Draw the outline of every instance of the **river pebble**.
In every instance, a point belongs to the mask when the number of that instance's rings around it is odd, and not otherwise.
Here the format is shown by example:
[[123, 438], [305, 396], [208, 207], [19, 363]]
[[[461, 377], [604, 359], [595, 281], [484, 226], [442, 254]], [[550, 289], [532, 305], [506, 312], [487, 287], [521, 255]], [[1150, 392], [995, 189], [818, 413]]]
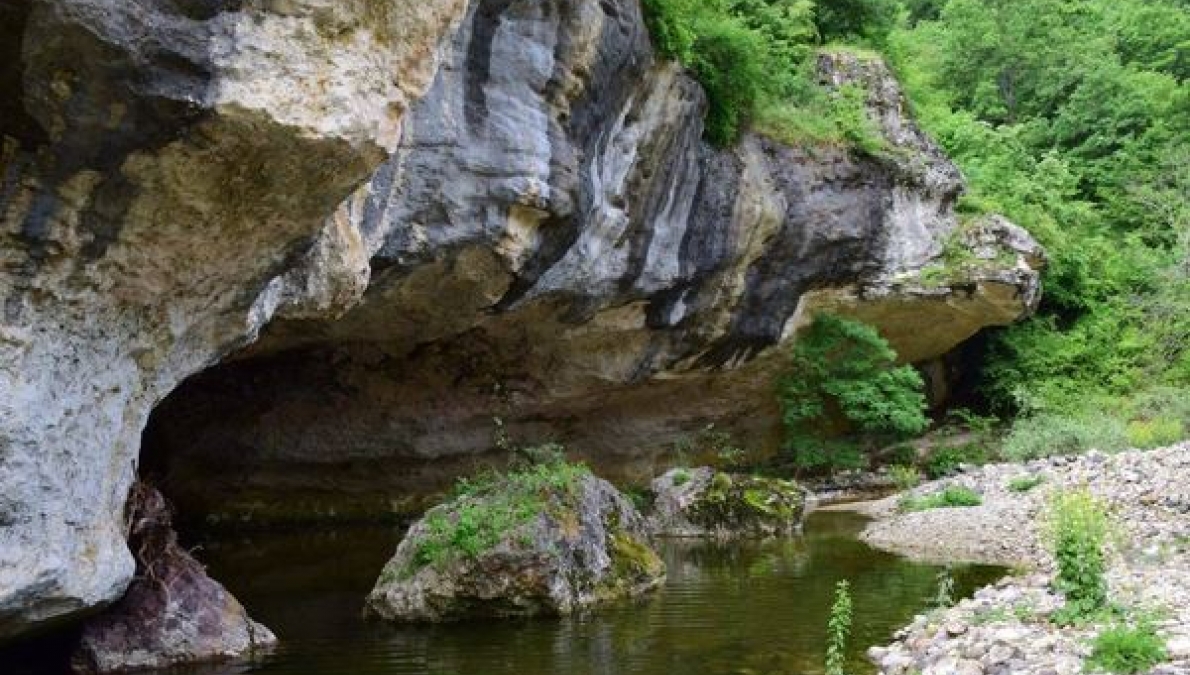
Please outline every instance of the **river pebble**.
[[[999, 464], [969, 469], [957, 476], [923, 485], [912, 491], [921, 497], [958, 484], [981, 494], [981, 506], [898, 513], [896, 497], [859, 507], [876, 518], [862, 537], [872, 545], [921, 559], [1001, 564], [1015, 567], [1019, 572], [983, 589], [952, 607], [921, 615], [895, 635], [893, 644], [873, 648], [868, 655], [884, 675], [1074, 675], [1085, 672], [1093, 638], [1105, 626], [1057, 627], [1048, 619], [1064, 602], [1052, 589], [1054, 567], [1043, 542], [1045, 508], [1056, 491], [1084, 487], [1106, 503], [1120, 534], [1111, 554], [1108, 581], [1112, 602], [1157, 619], [1155, 624], [1166, 643], [1170, 661], [1149, 671], [1150, 675], [1190, 675], [1190, 443], [1156, 450], [1050, 458], [1019, 464]], [[1044, 482], [1023, 493], [1009, 489], [1012, 479], [1037, 476]]]

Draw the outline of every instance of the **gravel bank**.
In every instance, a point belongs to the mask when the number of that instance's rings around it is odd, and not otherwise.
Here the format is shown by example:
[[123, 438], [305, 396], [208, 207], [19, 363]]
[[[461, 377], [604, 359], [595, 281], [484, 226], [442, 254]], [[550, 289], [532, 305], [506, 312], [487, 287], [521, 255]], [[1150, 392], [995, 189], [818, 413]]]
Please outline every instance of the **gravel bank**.
[[[923, 496], [957, 483], [982, 494], [983, 505], [903, 514], [896, 512], [897, 496], [854, 507], [876, 518], [861, 536], [871, 545], [920, 559], [993, 563], [1019, 567], [1019, 573], [983, 590], [954, 607], [921, 616], [897, 634], [894, 644], [873, 649], [870, 655], [883, 675], [1074, 675], [1085, 671], [1083, 660], [1090, 652], [1090, 641], [1102, 626], [1063, 629], [1048, 623], [1049, 616], [1063, 601], [1048, 589], [1054, 573], [1039, 534], [1039, 522], [1054, 491], [1084, 487], [1106, 502], [1122, 536], [1112, 555], [1109, 582], [1113, 602], [1155, 613], [1158, 630], [1166, 639], [1171, 661], [1150, 671], [1154, 675], [1190, 675], [1190, 443], [1156, 450], [1053, 458], [1022, 464], [1004, 464], [975, 468], [953, 478], [929, 483], [912, 491]], [[1014, 478], [1040, 476], [1044, 482], [1024, 493], [1008, 488]]]

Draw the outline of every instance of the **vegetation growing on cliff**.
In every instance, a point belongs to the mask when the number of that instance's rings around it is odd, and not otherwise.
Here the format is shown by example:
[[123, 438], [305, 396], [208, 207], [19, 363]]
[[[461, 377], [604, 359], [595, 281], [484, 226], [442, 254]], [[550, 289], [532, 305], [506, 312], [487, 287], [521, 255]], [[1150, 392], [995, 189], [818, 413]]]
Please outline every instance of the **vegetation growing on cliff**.
[[787, 142], [832, 142], [879, 152], [856, 91], [827, 92], [815, 82], [812, 54], [823, 45], [845, 43], [879, 51], [892, 63], [912, 102], [917, 120], [963, 168], [970, 187], [959, 208], [968, 213], [1000, 212], [1027, 228], [1047, 247], [1050, 257], [1042, 306], [1036, 318], [998, 332], [988, 341], [980, 388], [994, 411], [1026, 420], [1009, 439], [1016, 455], [1034, 456], [1046, 445], [1038, 430], [1059, 427], [1068, 430], [1059, 446], [1072, 449], [1167, 442], [1186, 433], [1190, 417], [1175, 405], [1135, 412], [1154, 386], [1180, 391], [1190, 387], [1190, 89], [1190, 9], [1185, 0], [849, 0], [829, 3], [810, 0], [644, 0], [646, 15], [659, 51], [686, 64], [707, 89], [710, 102], [706, 134], [713, 143], [729, 143], [747, 126]]
[[874, 153], [882, 147], [882, 141], [864, 112], [862, 92], [851, 87], [832, 93], [817, 84], [812, 56], [817, 45], [848, 38], [880, 42], [892, 28], [892, 5], [882, 0], [848, 0], [825, 10], [810, 0], [643, 0], [644, 13], [657, 51], [686, 65], [703, 86], [708, 98], [706, 137], [717, 145], [729, 145], [748, 126], [787, 142], [813, 141], [849, 145]]
[[[1190, 11], [1182, 0], [930, 0], [914, 3], [885, 43], [921, 122], [963, 167], [971, 188], [960, 207], [973, 212], [998, 211], [1029, 229], [1047, 248], [1052, 262], [1044, 277], [1045, 297], [1037, 318], [1000, 332], [991, 341], [982, 384], [991, 404], [1002, 412], [1038, 418], [1009, 438], [1013, 455], [1034, 456], [1048, 444], [1036, 435], [1057, 426], [1069, 430], [1059, 445], [1072, 450], [1132, 444], [1124, 428], [1133, 421], [1138, 442], [1151, 430], [1167, 443], [1187, 421], [1167, 396], [1163, 406], [1140, 411], [1142, 391], [1156, 385], [1184, 389], [1190, 382], [1190, 281], [1187, 243], [1190, 239], [1190, 53]], [[1120, 410], [1111, 421], [1102, 412]]]

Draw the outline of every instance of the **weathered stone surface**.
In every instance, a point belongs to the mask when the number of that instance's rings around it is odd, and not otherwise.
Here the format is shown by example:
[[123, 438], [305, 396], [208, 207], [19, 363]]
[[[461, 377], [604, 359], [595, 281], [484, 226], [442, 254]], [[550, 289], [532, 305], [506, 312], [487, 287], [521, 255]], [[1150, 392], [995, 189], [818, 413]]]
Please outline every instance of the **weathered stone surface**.
[[664, 580], [664, 564], [646, 542], [642, 516], [610, 483], [586, 473], [565, 485], [555, 486], [538, 512], [506, 529], [491, 546], [474, 554], [453, 550], [440, 560], [426, 563], [421, 552], [437, 528], [453, 529], [461, 519], [490, 517], [490, 510], [507, 487], [499, 483], [485, 493], [460, 497], [435, 508], [411, 528], [382, 572], [366, 603], [366, 615], [391, 621], [410, 622], [437, 622], [483, 617], [504, 617], [569, 614], [607, 601], [639, 595], [656, 587]]
[[886, 157], [866, 157], [837, 148], [792, 148], [749, 135], [737, 147], [717, 151], [701, 142], [704, 94], [680, 68], [655, 61], [634, 2], [474, 2], [430, 93], [412, 109], [398, 152], [335, 215], [336, 228], [350, 222], [371, 259], [371, 280], [363, 301], [339, 319], [274, 322], [259, 343], [230, 363], [195, 379], [163, 405], [148, 434], [150, 450], [185, 511], [242, 519], [364, 517], [411, 507], [406, 497], [438, 490], [492, 449], [494, 415], [521, 441], [560, 440], [609, 477], [649, 480], [674, 441], [714, 420], [745, 443], [771, 448], [778, 431], [771, 382], [789, 340], [815, 309], [831, 309], [873, 320], [913, 362], [942, 355], [983, 326], [1009, 323], [1031, 310], [1037, 295], [1037, 268], [1029, 254], [1000, 260], [931, 286], [914, 280], [942, 259], [958, 222], [953, 207], [963, 185], [957, 169], [911, 121], [895, 81], [880, 62], [829, 53], [821, 61], [826, 80], [865, 86], [871, 109], [891, 147]]
[[964, 260], [950, 261], [943, 257], [924, 266], [892, 276], [842, 287], [810, 291], [803, 295], [795, 319], [795, 326], [808, 325], [816, 312], [828, 312], [852, 317], [878, 327], [902, 360], [918, 364], [939, 356], [988, 325], [1005, 325], [1034, 310], [1040, 300], [1040, 288], [1036, 276], [1046, 261], [1044, 252], [1026, 231], [1000, 217], [992, 216], [979, 219], [950, 234], [952, 250], [960, 251]]
[[649, 518], [649, 530], [657, 536], [730, 538], [741, 537], [763, 537], [794, 533], [800, 528], [805, 502], [805, 491], [797, 483], [779, 479], [731, 474], [706, 467], [689, 469], [681, 468], [672, 469], [653, 481], [650, 488], [655, 496]]
[[72, 658], [74, 672], [90, 674], [165, 667], [198, 661], [252, 657], [271, 647], [277, 640], [268, 629], [250, 619], [242, 606], [225, 588], [206, 574], [203, 566], [178, 544], [172, 527], [169, 509], [163, 497], [153, 488], [138, 483], [131, 499], [129, 543], [137, 560], [137, 575], [121, 600], [98, 616], [87, 620]]
[[[392, 500], [433, 490], [491, 447], [491, 417], [500, 415], [516, 439], [558, 438], [619, 474], [654, 475], [654, 457], [713, 418], [748, 442], [764, 446], [775, 430], [770, 377], [818, 290], [878, 287], [900, 298], [909, 279], [943, 255], [961, 183], [957, 170], [910, 121], [893, 79], [878, 62], [824, 56], [824, 76], [836, 83], [860, 82], [893, 150], [885, 157], [858, 156], [840, 148], [788, 148], [753, 135], [722, 151], [701, 142], [704, 94], [680, 68], [654, 59], [635, 0], [211, 1], [17, 0], [0, 10], [0, 124], [0, 599], [0, 638], [110, 602], [120, 596], [135, 568], [124, 541], [123, 509], [149, 410], [180, 382], [252, 341], [273, 316], [283, 316], [262, 342], [173, 396], [148, 434], [167, 486], [186, 512], [278, 513], [292, 506], [319, 517], [353, 494], [355, 513], [371, 516], [403, 507]], [[988, 283], [967, 302], [960, 283], [929, 302], [932, 338], [913, 356], [936, 357], [983, 325], [1005, 323], [1030, 310], [1037, 269], [1021, 267], [1015, 281]], [[880, 328], [895, 333], [924, 315], [897, 310], [879, 315]]]
[[251, 340], [282, 302], [299, 307], [306, 289], [314, 289], [313, 306], [330, 307], [351, 291], [281, 275], [309, 256], [324, 269], [352, 256], [309, 245], [333, 210], [395, 146], [403, 113], [433, 78], [438, 47], [464, 10], [464, 0], [393, 4], [321, 0], [176, 2], [83, 0], [19, 0], [0, 11], [5, 96], [0, 111], [0, 516], [0, 638], [117, 599], [135, 568], [122, 536], [124, 502], [135, 473], [141, 430], [152, 406], [184, 378]]

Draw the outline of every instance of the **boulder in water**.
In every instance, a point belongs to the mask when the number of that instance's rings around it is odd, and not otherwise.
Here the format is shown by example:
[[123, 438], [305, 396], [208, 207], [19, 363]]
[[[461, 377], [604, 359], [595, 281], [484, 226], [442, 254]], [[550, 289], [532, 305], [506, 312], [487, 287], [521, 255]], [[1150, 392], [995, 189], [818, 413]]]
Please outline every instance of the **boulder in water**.
[[162, 668], [196, 662], [250, 657], [273, 646], [277, 641], [270, 630], [251, 619], [242, 605], [220, 584], [208, 576], [203, 566], [178, 544], [167, 502], [156, 489], [137, 483], [130, 498], [131, 511], [129, 543], [137, 560], [137, 575], [121, 600], [84, 624], [80, 640], [72, 655], [72, 670], [77, 673], [99, 673]]
[[656, 496], [650, 520], [650, 531], [659, 536], [688, 537], [764, 537], [790, 533], [799, 529], [804, 510], [805, 492], [796, 482], [774, 478], [731, 474], [706, 467], [672, 469], [653, 481], [651, 487]]
[[453, 499], [432, 509], [410, 529], [367, 599], [365, 615], [398, 622], [441, 622], [473, 618], [564, 615], [611, 600], [640, 595], [658, 586], [664, 579], [664, 564], [647, 543], [643, 518], [617, 489], [579, 465], [552, 463], [474, 482], [462, 482]]

